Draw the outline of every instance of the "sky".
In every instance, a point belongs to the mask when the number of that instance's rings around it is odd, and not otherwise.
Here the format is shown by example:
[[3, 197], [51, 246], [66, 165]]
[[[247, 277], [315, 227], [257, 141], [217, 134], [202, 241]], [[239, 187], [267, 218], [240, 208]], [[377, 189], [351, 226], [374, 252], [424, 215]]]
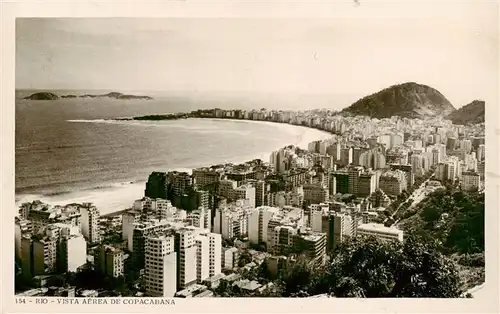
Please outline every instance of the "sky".
[[16, 89], [93, 89], [125, 91], [169, 91], [234, 92], [300, 94], [337, 94], [352, 95], [353, 101], [391, 85], [410, 81], [428, 85], [437, 89], [458, 108], [477, 98], [497, 105], [498, 69], [498, 10], [495, 4], [486, 2], [450, 4], [446, 6], [399, 6], [401, 19], [396, 13], [389, 18], [382, 14], [384, 6], [364, 5], [352, 5], [332, 18], [39, 18], [17, 18], [16, 23]]

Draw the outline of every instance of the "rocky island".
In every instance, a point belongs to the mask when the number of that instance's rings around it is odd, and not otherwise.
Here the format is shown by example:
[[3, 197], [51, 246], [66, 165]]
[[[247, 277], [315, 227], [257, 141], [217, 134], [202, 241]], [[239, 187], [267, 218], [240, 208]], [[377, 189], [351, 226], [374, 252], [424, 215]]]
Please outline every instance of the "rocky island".
[[[117, 92], [109, 92], [111, 93], [95, 95], [93, 94], [85, 94], [77, 97], [82, 98], [105, 98], [122, 99], [126, 100], [131, 99], [137, 99], [152, 100], [153, 98], [149, 96], [139, 95], [133, 95], [125, 94]], [[73, 95], [66, 95], [67, 97], [65, 98], [68, 98], [68, 96], [75, 96]]]
[[24, 99], [29, 100], [55, 100], [59, 99], [59, 96], [53, 93], [47, 92], [38, 92], [31, 95], [24, 98]]
[[29, 100], [56, 100], [61, 98], [65, 99], [86, 98], [108, 98], [122, 100], [138, 99], [141, 100], [153, 100], [153, 98], [149, 96], [143, 95], [135, 95], [125, 94], [117, 92], [112, 92], [105, 94], [91, 94], [77, 95], [71, 94], [59, 96], [53, 93], [47, 92], [38, 92], [24, 98], [24, 99]]

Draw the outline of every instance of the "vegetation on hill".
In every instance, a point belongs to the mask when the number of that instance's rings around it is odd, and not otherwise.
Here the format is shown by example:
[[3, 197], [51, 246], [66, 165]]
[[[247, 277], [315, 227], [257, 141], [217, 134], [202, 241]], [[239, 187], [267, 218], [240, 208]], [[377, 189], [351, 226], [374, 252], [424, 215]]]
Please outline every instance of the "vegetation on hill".
[[392, 86], [371, 95], [364, 97], [342, 111], [343, 114], [363, 115], [375, 118], [388, 118], [392, 116], [398, 116], [410, 118], [418, 118], [438, 116], [446, 116], [456, 110], [446, 98], [438, 91], [431, 87], [411, 82]]
[[443, 252], [448, 254], [459, 253], [463, 253], [471, 254], [484, 252], [484, 193], [480, 193], [476, 191], [470, 192], [463, 191], [453, 186], [448, 185], [447, 189], [439, 190], [429, 195], [420, 205], [414, 215], [402, 223], [406, 231], [415, 232], [430, 241], [438, 241], [441, 245]]
[[435, 244], [442, 253], [447, 255], [457, 262], [462, 285], [465, 290], [485, 281], [485, 272], [484, 249], [485, 245], [484, 230], [485, 217], [484, 212], [484, 194], [476, 191], [462, 191], [456, 185], [446, 184], [446, 189], [439, 190], [431, 194], [411, 213], [405, 213], [404, 217], [399, 224], [406, 232], [415, 233], [426, 242]]
[[[462, 293], [458, 271], [455, 262], [441, 253], [433, 244], [427, 244], [417, 237], [409, 235], [403, 244], [395, 241], [385, 242], [372, 237], [355, 238], [343, 243], [337, 248], [332, 262], [322, 268], [312, 267], [301, 258], [290, 268], [281, 272], [276, 280], [272, 281], [273, 289], [265, 290], [257, 296], [268, 297], [306, 297], [316, 295], [326, 295], [334, 297], [437, 297], [441, 298], [454, 297], [459, 297]], [[217, 295], [242, 297], [247, 296], [244, 291], [237, 289], [229, 284], [225, 283], [215, 290]], [[262, 267], [260, 274], [265, 274], [265, 263]]]
[[450, 120], [455, 124], [459, 124], [466, 125], [472, 123], [472, 124], [477, 123], [481, 123], [485, 121], [485, 101], [478, 100], [474, 100], [474, 101], [449, 114], [446, 118]]

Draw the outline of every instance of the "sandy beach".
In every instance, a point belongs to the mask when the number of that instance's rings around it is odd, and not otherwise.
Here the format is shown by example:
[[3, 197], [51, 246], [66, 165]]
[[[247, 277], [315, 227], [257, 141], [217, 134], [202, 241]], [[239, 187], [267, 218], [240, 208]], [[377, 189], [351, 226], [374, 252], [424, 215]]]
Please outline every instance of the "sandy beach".
[[[106, 214], [122, 210], [131, 207], [134, 200], [143, 197], [147, 177], [133, 182], [121, 182], [97, 189], [81, 190], [65, 194], [48, 196], [31, 194], [16, 195], [16, 207], [25, 202], [37, 200], [53, 205], [63, 205], [71, 203], [77, 203], [90, 202], [95, 204], [100, 210], [101, 214]], [[283, 142], [281, 146], [275, 148], [278, 149], [287, 145], [294, 145], [303, 148], [307, 148], [308, 143], [317, 140], [327, 139], [331, 136], [329, 133], [307, 127], [278, 123], [259, 121], [255, 121], [237, 120], [237, 123], [258, 123], [272, 124], [290, 134], [290, 138], [287, 142]], [[207, 166], [222, 162], [240, 163], [258, 158], [268, 161], [271, 151], [267, 152], [248, 152], [248, 155], [242, 160], [215, 160], [210, 164], [202, 164], [196, 165], [196, 167]], [[182, 168], [176, 168], [174, 164], [171, 170], [184, 171], [191, 173], [192, 169]], [[96, 123], [110, 123], [104, 120], [95, 120]], [[224, 119], [213, 119], [226, 122], [235, 121]], [[122, 121], [119, 123], [128, 123]]]

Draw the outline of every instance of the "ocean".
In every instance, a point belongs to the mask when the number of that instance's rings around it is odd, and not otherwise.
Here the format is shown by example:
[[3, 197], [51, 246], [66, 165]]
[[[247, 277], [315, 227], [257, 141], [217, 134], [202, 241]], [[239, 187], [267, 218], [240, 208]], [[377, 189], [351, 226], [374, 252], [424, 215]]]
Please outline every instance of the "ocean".
[[[67, 99], [48, 101], [34, 101], [21, 99], [34, 91], [16, 91], [15, 126], [15, 183], [16, 205], [37, 199], [50, 204], [65, 204], [75, 202], [93, 202], [105, 214], [130, 207], [134, 200], [142, 197], [148, 175], [153, 171], [190, 170], [197, 167], [226, 162], [242, 162], [256, 158], [267, 161], [272, 151], [290, 144], [306, 147], [310, 141], [330, 137], [327, 133], [303, 127], [264, 122], [205, 119], [193, 119], [170, 121], [110, 121], [106, 119], [141, 115], [191, 111], [195, 109], [220, 108], [254, 108], [299, 109], [291, 107], [285, 108], [282, 102], [274, 102], [269, 99], [262, 101], [240, 101], [236, 98], [211, 98], [174, 96], [170, 97], [154, 95], [155, 100]], [[73, 93], [99, 93], [95, 91], [55, 92], [59, 95]]]

